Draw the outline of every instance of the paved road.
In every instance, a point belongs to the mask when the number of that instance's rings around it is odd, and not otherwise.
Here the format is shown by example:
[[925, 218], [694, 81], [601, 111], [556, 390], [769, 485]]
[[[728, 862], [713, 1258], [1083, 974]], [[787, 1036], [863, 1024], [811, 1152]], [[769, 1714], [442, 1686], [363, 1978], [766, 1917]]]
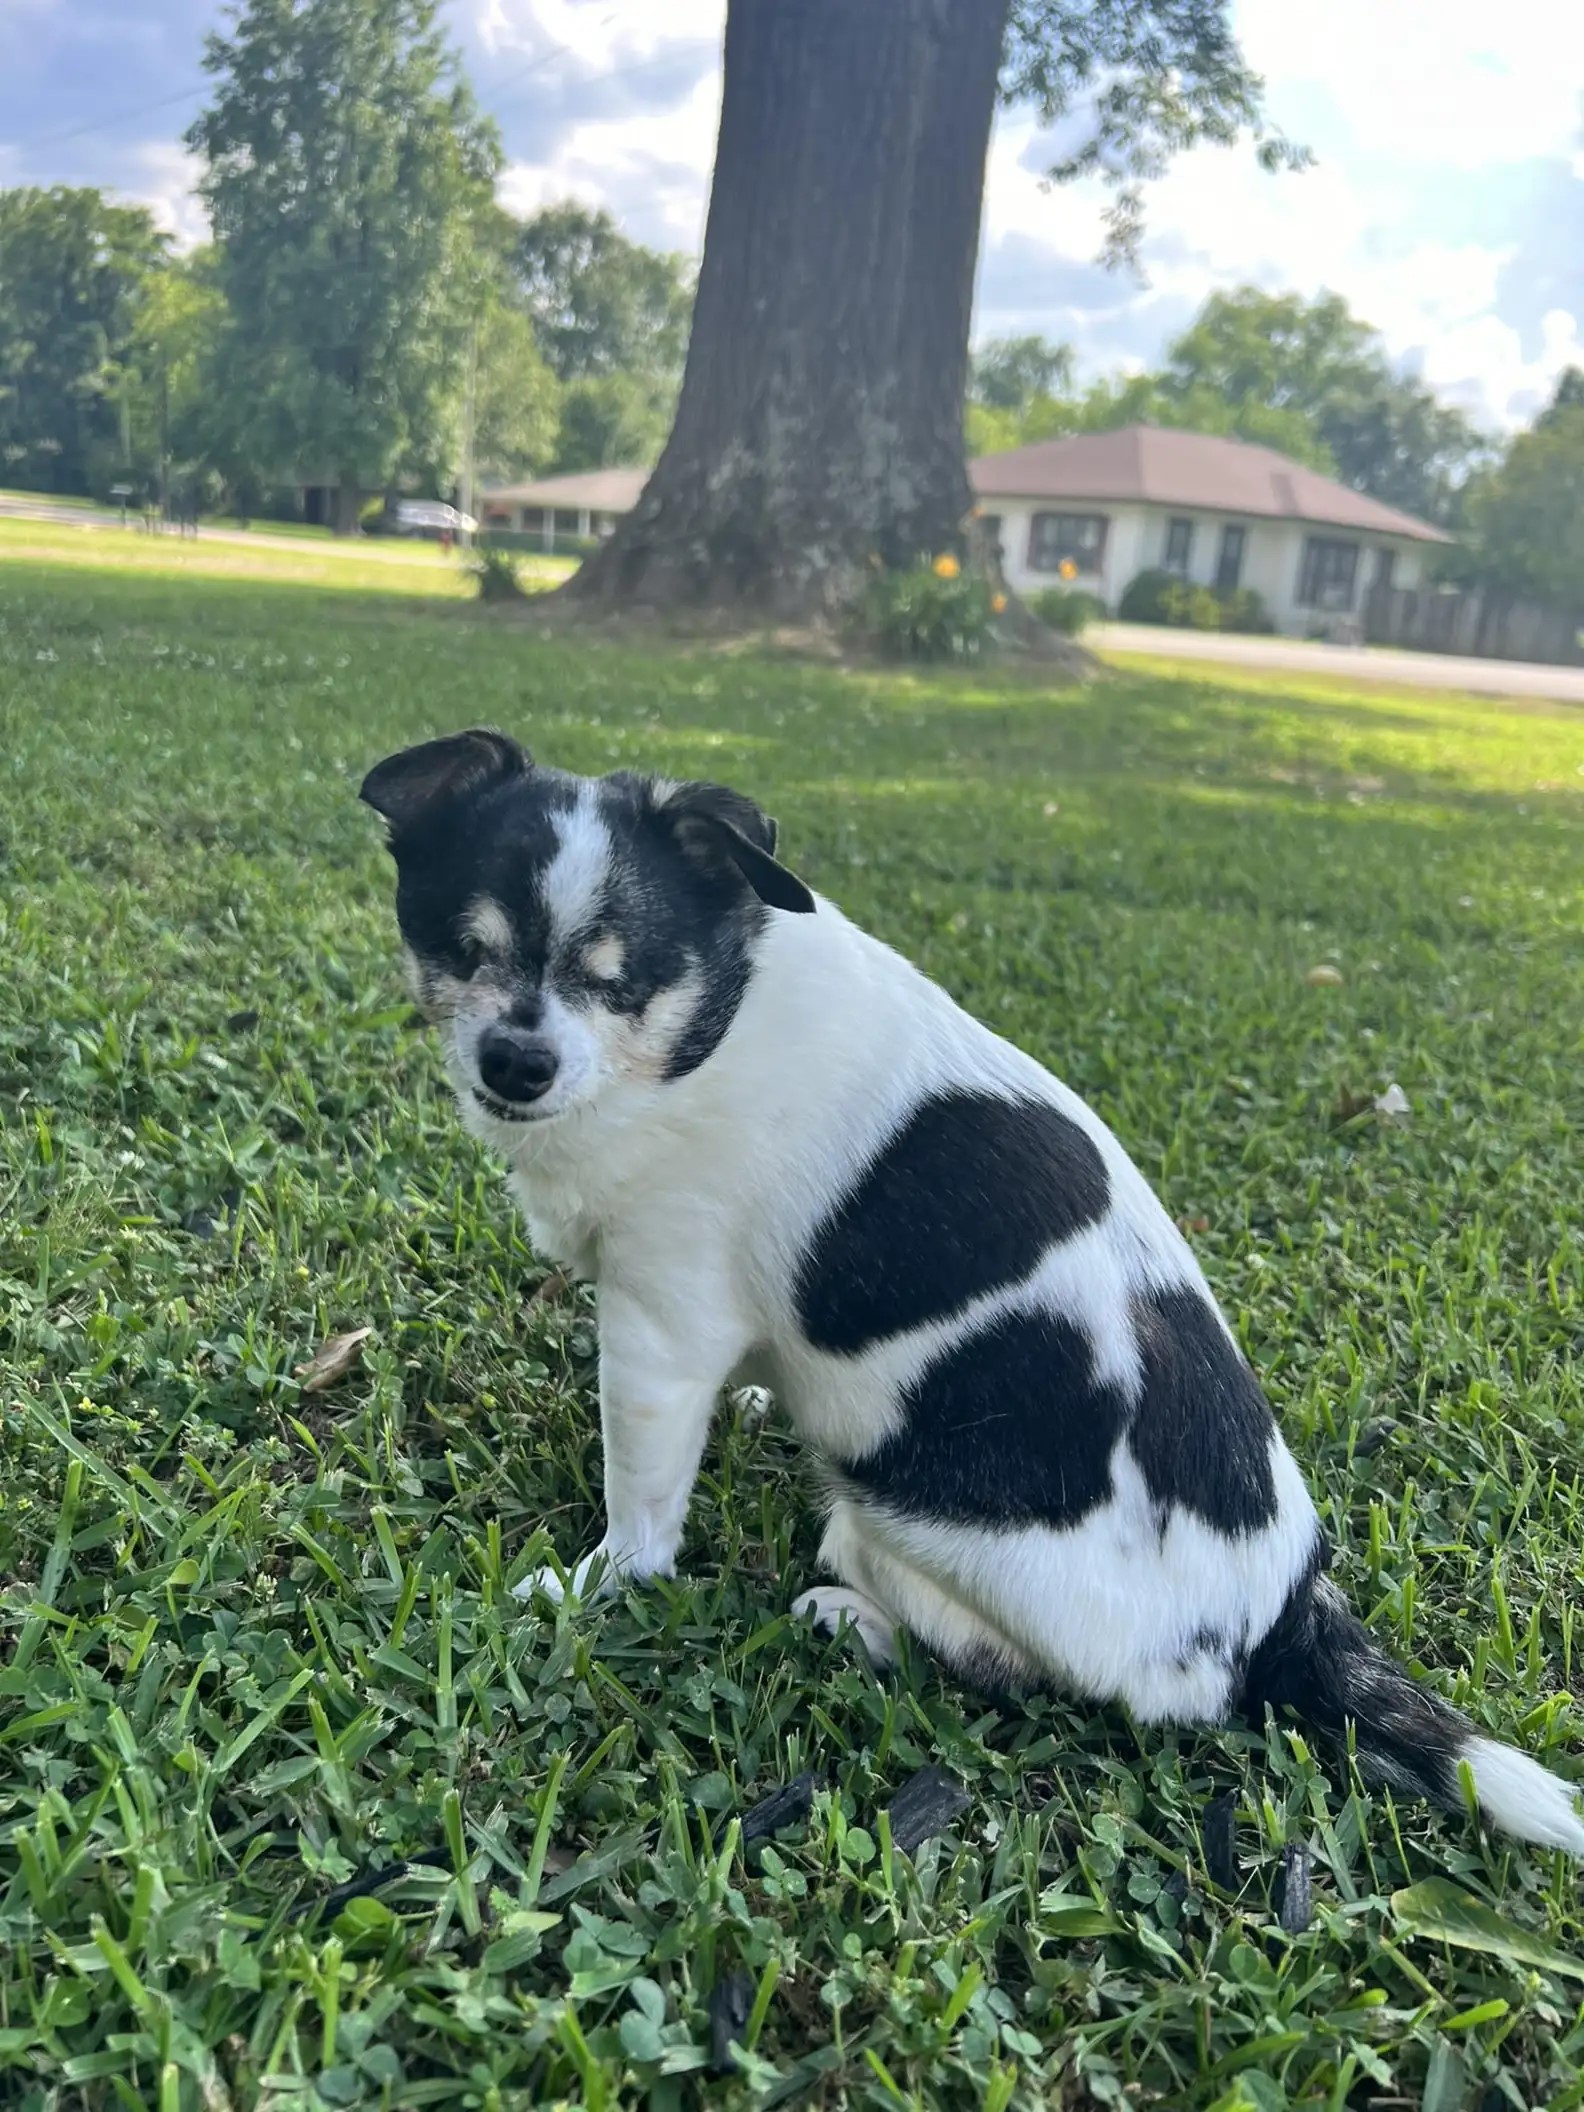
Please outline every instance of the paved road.
[[[292, 537], [212, 525], [204, 523], [198, 540], [313, 555], [408, 562], [420, 558], [433, 563], [441, 554], [434, 543], [376, 538]], [[141, 515], [133, 512], [124, 531], [119, 512], [53, 504], [46, 499], [35, 500], [0, 495], [0, 517], [91, 531], [113, 530], [117, 533], [142, 534]], [[165, 532], [172, 541], [180, 540], [173, 526]]]
[[1293, 639], [1212, 634], [1108, 623], [1085, 633], [1085, 642], [1101, 650], [1214, 663], [1232, 667], [1326, 674], [1357, 684], [1375, 682], [1513, 698], [1543, 698], [1584, 704], [1584, 668], [1456, 657], [1375, 647], [1343, 647]]

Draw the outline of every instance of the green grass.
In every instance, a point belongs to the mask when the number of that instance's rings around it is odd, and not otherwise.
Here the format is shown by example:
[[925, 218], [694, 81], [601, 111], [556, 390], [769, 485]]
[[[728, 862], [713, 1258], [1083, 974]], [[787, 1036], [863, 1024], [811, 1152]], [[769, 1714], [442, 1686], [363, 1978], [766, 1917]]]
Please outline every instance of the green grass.
[[[96, 574], [125, 573], [159, 581], [236, 580], [320, 587], [346, 592], [389, 592], [456, 600], [473, 596], [465, 552], [442, 553], [435, 544], [395, 539], [365, 539], [352, 545], [318, 533], [271, 535], [267, 541], [239, 542], [231, 539], [232, 523], [193, 539], [171, 534], [151, 536], [136, 528], [89, 528], [0, 517], [0, 571], [44, 562]], [[566, 577], [574, 567], [566, 558], [528, 555], [519, 561], [520, 575], [528, 585], [551, 585]]]
[[[592, 1306], [547, 1297], [497, 1176], [461, 1134], [397, 978], [388, 863], [354, 788], [368, 762], [423, 733], [494, 719], [560, 764], [722, 775], [766, 797], [799, 869], [1095, 1101], [1183, 1220], [1270, 1390], [1338, 1541], [1338, 1573], [1383, 1640], [1489, 1728], [1578, 1773], [1583, 1400], [1577, 1137], [1584, 1126], [1584, 714], [1193, 675], [1130, 675], [1076, 696], [1005, 678], [844, 675], [785, 660], [576, 648], [450, 607], [391, 569], [235, 575], [218, 552], [140, 560], [0, 536], [0, 1627], [0, 2102], [27, 2108], [758, 2106], [1528, 2107], [1581, 2105], [1580, 1906], [1571, 1868], [1359, 1788], [1291, 1729], [1136, 1734], [1117, 1713], [1049, 1700], [992, 1710], [918, 1659], [887, 1679], [784, 1620], [818, 1538], [808, 1476], [780, 1423], [723, 1415], [676, 1584], [581, 1614], [521, 1610], [506, 1590], [530, 1565], [592, 1544], [599, 1486]], [[968, 1810], [911, 1859], [893, 1851], [881, 1813], [926, 1763], [962, 1782]], [[711, 1989], [746, 1975], [751, 2047], [735, 2077], [706, 2084]], [[741, 1852], [740, 1815], [805, 1769], [828, 1785], [774, 1848]], [[363, 1368], [310, 1397], [292, 1375], [328, 1334], [371, 1327]], [[1293, 1936], [1275, 1918], [1285, 1848], [1313, 1852], [1315, 1919]], [[1205, 1876], [1205, 1813], [1228, 1791], [1238, 1808], [1236, 1885]], [[1397, 1081], [1412, 1119], [1333, 1122], [1335, 1102]], [[405, 1881], [337, 1907], [336, 1887], [420, 1855]]]

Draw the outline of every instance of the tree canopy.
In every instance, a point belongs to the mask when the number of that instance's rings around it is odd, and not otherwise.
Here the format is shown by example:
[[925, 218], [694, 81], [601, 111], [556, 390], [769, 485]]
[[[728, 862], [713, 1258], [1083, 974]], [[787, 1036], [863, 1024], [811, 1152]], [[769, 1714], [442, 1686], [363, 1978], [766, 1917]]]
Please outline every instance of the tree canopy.
[[540, 210], [517, 228], [511, 263], [545, 361], [562, 382], [619, 374], [651, 374], [675, 382], [683, 366], [692, 301], [692, 268], [687, 259], [650, 249], [625, 237], [610, 214], [569, 200]]
[[972, 357], [970, 368], [970, 400], [992, 410], [1024, 412], [1039, 399], [1069, 394], [1075, 373], [1072, 347], [1036, 334], [989, 339]]
[[1032, 106], [1045, 126], [1061, 126], [1069, 143], [1048, 171], [1055, 184], [1097, 174], [1111, 186], [1107, 254], [1114, 263], [1134, 258], [1142, 234], [1145, 189], [1180, 153], [1202, 144], [1229, 146], [1251, 136], [1262, 168], [1304, 168], [1312, 157], [1270, 125], [1263, 109], [1263, 80], [1246, 64], [1225, 0], [1012, 0], [1007, 12], [1000, 90], [1004, 103]]
[[1068, 433], [1144, 422], [1234, 437], [1269, 446], [1390, 504], [1438, 523], [1455, 519], [1461, 493], [1489, 445], [1463, 413], [1441, 403], [1419, 380], [1394, 368], [1376, 333], [1335, 294], [1308, 299], [1247, 288], [1212, 295], [1193, 324], [1170, 345], [1161, 369], [1062, 391], [1004, 392], [1000, 403], [976, 384], [967, 422], [970, 449], [982, 453]]
[[1584, 405], [1565, 375], [1555, 400], [1533, 429], [1514, 438], [1501, 462], [1474, 482], [1467, 503], [1468, 560], [1475, 576], [1516, 597], [1533, 599], [1584, 615]]
[[1195, 322], [1171, 347], [1161, 383], [1166, 394], [1184, 400], [1196, 393], [1245, 406], [1298, 414], [1330, 457], [1339, 478], [1354, 488], [1433, 522], [1446, 520], [1485, 443], [1464, 413], [1440, 402], [1420, 380], [1395, 368], [1373, 328], [1355, 316], [1341, 296], [1326, 293], [1312, 300], [1249, 288], [1212, 296]]
[[61, 188], [0, 191], [0, 472], [8, 480], [41, 491], [82, 492], [103, 484], [123, 455], [126, 374], [146, 285], [167, 254], [168, 243], [145, 208], [111, 203], [97, 189]]
[[214, 99], [187, 137], [205, 163], [199, 189], [212, 219], [231, 322], [222, 350], [223, 387], [247, 416], [254, 455], [289, 473], [329, 477], [340, 488], [342, 525], [355, 521], [359, 489], [380, 488], [412, 457], [454, 459], [468, 347], [484, 299], [475, 223], [489, 205], [500, 152], [492, 129], [480, 118], [437, 21], [437, 0], [245, 0], [229, 34], [209, 37], [205, 64], [217, 83]]

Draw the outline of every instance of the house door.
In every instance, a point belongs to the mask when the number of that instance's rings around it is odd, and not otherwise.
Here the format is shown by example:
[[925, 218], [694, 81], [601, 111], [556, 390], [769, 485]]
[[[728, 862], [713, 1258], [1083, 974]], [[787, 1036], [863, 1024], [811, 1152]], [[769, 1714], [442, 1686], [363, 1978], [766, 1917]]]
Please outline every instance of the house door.
[[1215, 579], [1215, 591], [1224, 596], [1234, 594], [1239, 588], [1246, 541], [1246, 529], [1240, 524], [1228, 524], [1223, 528]]

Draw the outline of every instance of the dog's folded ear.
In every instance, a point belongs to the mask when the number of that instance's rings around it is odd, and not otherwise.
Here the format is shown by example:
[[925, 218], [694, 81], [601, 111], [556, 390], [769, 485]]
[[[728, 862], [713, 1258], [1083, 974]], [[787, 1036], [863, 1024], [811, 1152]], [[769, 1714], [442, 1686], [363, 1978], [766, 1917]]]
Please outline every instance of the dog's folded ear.
[[774, 858], [779, 833], [776, 822], [745, 796], [722, 786], [697, 781], [663, 787], [655, 810], [688, 855], [705, 868], [734, 867], [759, 899], [773, 907], [801, 915], [815, 912], [815, 898], [804, 882]]
[[493, 786], [526, 773], [533, 766], [530, 755], [508, 736], [486, 729], [475, 729], [410, 747], [373, 766], [363, 781], [359, 797], [387, 819], [396, 834], [409, 829], [417, 822]]

